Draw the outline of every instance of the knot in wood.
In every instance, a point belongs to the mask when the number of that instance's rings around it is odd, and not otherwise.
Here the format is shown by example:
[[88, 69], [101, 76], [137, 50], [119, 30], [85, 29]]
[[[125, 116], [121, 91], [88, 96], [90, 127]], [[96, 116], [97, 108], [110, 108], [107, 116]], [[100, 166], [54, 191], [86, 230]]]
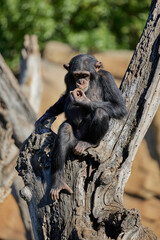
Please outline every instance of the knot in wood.
[[20, 190], [20, 195], [26, 202], [30, 202], [32, 198], [32, 194], [30, 188], [27, 186], [26, 186]]

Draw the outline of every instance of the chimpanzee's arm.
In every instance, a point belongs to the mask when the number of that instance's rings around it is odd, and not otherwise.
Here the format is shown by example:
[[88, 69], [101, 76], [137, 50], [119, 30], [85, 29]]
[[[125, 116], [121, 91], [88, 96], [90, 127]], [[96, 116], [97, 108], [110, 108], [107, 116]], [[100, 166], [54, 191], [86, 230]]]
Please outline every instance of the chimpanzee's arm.
[[57, 116], [63, 112], [64, 112], [64, 107], [66, 99], [68, 95], [69, 94], [64, 94], [56, 103], [47, 110], [45, 114], [46, 114], [50, 117], [51, 116]]
[[[98, 74], [99, 76], [99, 86], [96, 87], [102, 87], [102, 92], [103, 96], [102, 97], [102, 101], [86, 101], [86, 103], [84, 102], [80, 105], [82, 105], [87, 108], [91, 111], [95, 111], [96, 108], [102, 108], [107, 112], [109, 117], [119, 119], [125, 116], [127, 112], [125, 102], [121, 94], [121, 92], [118, 88], [112, 76], [109, 72], [103, 70], [99, 70]], [[95, 91], [96, 93], [96, 88]]]
[[45, 121], [47, 119], [54, 116], [57, 116], [63, 112], [64, 112], [64, 107], [66, 99], [68, 95], [69, 94], [64, 94], [59, 100], [44, 113], [36, 122], [35, 125], [36, 127], [41, 121], [41, 123]]

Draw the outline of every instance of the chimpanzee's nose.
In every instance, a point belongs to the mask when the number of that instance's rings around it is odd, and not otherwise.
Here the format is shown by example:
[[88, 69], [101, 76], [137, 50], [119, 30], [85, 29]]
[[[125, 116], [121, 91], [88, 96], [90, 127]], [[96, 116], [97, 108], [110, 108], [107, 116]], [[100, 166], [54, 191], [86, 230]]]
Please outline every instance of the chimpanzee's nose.
[[84, 79], [79, 79], [79, 84], [84, 84]]

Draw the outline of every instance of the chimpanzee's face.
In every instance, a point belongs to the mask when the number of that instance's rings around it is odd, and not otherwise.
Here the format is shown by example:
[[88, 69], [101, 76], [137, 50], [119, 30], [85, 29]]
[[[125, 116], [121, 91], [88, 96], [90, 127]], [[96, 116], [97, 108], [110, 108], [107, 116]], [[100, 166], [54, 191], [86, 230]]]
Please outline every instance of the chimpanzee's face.
[[76, 87], [84, 91], [85, 92], [88, 90], [90, 81], [90, 72], [88, 71], [83, 71], [79, 70], [81, 71], [75, 71], [74, 70], [73, 75], [76, 85]]
[[90, 82], [93, 78], [93, 76], [96, 77], [97, 73], [102, 66], [101, 62], [100, 62], [92, 56], [87, 54], [81, 54], [76, 56], [71, 59], [70, 63], [66, 64], [64, 64], [64, 68], [68, 71], [67, 78], [70, 80], [66, 82], [68, 89], [73, 90], [75, 87], [80, 89], [84, 91], [85, 92], [89, 89], [90, 83]]

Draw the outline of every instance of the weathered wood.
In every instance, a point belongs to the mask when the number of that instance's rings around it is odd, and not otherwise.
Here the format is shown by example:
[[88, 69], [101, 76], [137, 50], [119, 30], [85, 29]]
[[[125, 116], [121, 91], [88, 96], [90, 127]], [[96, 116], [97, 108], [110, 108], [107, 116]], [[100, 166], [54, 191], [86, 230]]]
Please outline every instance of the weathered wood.
[[36, 119], [32, 110], [30, 106], [28, 105], [26, 100], [22, 94], [17, 82], [14, 76], [10, 70], [5, 63], [1, 55], [0, 56], [0, 201], [3, 201], [5, 197], [9, 194], [11, 185], [13, 180], [16, 175], [15, 167], [16, 163], [16, 157], [19, 151], [14, 142], [13, 134], [17, 145], [20, 145], [32, 130], [33, 128], [33, 124]]
[[11, 123], [13, 128], [13, 133], [15, 141], [17, 145], [17, 146], [21, 146], [21, 143], [28, 137], [29, 133], [31, 133], [33, 129], [33, 125], [36, 119], [36, 117], [32, 109], [21, 90], [17, 81], [13, 74], [4, 61], [2, 56], [0, 54], [0, 117], [1, 121], [7, 123]]
[[[18, 147], [21, 146], [22, 142], [27, 138], [34, 128], [34, 123], [36, 119], [36, 116], [24, 95], [15, 77], [6, 64], [1, 55], [0, 56], [0, 202], [2, 202], [5, 198], [11, 191], [11, 186], [14, 179], [17, 175], [15, 168], [16, 164], [16, 161], [19, 151]], [[32, 233], [29, 226], [25, 226], [30, 235]], [[26, 212], [27, 208], [23, 207], [22, 211]]]
[[22, 220], [24, 224], [26, 232], [26, 239], [29, 240], [34, 240], [34, 236], [33, 234], [31, 221], [29, 212], [27, 204], [20, 196], [20, 191], [24, 186], [24, 185], [23, 181], [21, 177], [16, 175], [16, 177], [14, 179], [13, 183], [11, 187], [12, 187], [12, 194], [14, 197], [17, 203], [21, 214]]
[[38, 42], [37, 36], [35, 35], [25, 35], [24, 40], [24, 46], [21, 52], [20, 71], [20, 75], [19, 82], [22, 89], [28, 100], [35, 112], [36, 113], [38, 113], [40, 105], [42, 92], [42, 76], [41, 57]]
[[123, 203], [123, 197], [124, 187], [130, 175], [132, 162], [139, 146], [155, 114], [160, 102], [160, 63], [159, 59], [160, 25], [160, 0], [153, 0], [151, 6], [149, 16], [143, 33], [134, 53], [133, 57], [124, 77], [121, 87], [122, 92], [127, 104], [128, 114], [122, 121], [110, 120], [110, 128], [103, 140], [97, 148], [89, 149], [81, 158], [71, 155], [65, 166], [65, 179], [67, 183], [73, 190], [73, 195], [61, 193], [59, 202], [55, 202], [51, 204], [49, 193], [50, 185], [50, 165], [52, 160], [52, 156], [55, 134], [50, 130], [51, 122], [45, 122], [45, 126], [40, 125], [24, 143], [20, 153], [17, 165], [17, 170], [24, 180], [25, 186], [21, 191], [23, 198], [27, 200], [32, 221], [35, 239], [74, 239], [93, 240], [98, 238], [104, 240], [114, 239], [123, 240], [151, 240], [158, 239], [152, 231], [146, 228], [141, 225], [139, 212], [135, 209], [127, 210]]
[[6, 197], [11, 191], [11, 185], [14, 178], [17, 174], [15, 168], [16, 164], [16, 160], [19, 150], [15, 145], [13, 139], [12, 140], [12, 135], [13, 133], [11, 124], [8, 123], [7, 125], [2, 127], [0, 124], [0, 204]]

